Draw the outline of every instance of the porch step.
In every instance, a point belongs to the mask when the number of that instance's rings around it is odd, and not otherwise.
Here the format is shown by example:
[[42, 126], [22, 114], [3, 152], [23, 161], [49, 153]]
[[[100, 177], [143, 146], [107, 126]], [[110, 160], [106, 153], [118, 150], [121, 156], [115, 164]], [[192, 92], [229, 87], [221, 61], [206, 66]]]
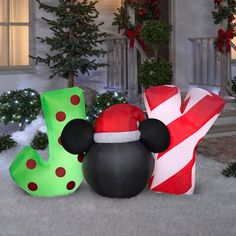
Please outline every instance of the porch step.
[[208, 134], [216, 134], [227, 133], [236, 132], [236, 124], [223, 124], [219, 125], [215, 125], [209, 130]]
[[230, 98], [226, 99], [228, 98], [225, 99], [226, 103], [225, 107], [223, 111], [218, 118], [213, 126], [209, 131], [207, 135], [207, 137], [217, 137], [234, 134], [236, 133], [236, 104], [235, 99]]
[[221, 113], [219, 117], [220, 118], [231, 117], [235, 117], [236, 120], [236, 109], [232, 109], [230, 110], [226, 110]]
[[234, 109], [236, 110], [236, 99], [232, 98], [226, 98], [225, 101], [226, 102], [224, 110], [226, 111], [229, 110], [233, 110], [231, 109], [235, 110]]

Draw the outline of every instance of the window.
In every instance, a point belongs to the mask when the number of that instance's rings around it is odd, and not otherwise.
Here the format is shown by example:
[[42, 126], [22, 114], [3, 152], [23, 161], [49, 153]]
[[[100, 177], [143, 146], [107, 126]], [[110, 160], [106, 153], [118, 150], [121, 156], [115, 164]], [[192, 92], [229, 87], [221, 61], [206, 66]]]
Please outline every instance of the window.
[[31, 8], [33, 10], [32, 1], [28, 0], [0, 0], [0, 70], [18, 70], [33, 69], [33, 61], [29, 57], [29, 55], [34, 55], [32, 41], [33, 41], [32, 32], [32, 13]]

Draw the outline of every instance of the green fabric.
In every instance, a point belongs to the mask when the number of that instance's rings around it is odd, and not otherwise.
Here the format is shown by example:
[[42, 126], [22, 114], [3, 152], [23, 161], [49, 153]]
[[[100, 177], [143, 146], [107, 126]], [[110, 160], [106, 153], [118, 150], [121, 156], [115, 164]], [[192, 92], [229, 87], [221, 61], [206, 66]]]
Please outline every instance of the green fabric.
[[[25, 147], [17, 156], [10, 167], [10, 174], [14, 181], [19, 186], [32, 196], [43, 196], [47, 197], [65, 195], [72, 193], [79, 187], [83, 179], [82, 166], [76, 155], [73, 155], [64, 150], [58, 141], [64, 127], [70, 120], [78, 118], [84, 119], [86, 118], [85, 109], [85, 104], [83, 92], [80, 88], [71, 88], [70, 89], [66, 89], [47, 92], [41, 95], [42, 108], [43, 110], [48, 132], [49, 144], [49, 158], [46, 162], [35, 150], [30, 147]], [[59, 121], [56, 119], [58, 112], [64, 112], [67, 118], [63, 121]], [[56, 170], [60, 168], [59, 174], [61, 174], [62, 167], [67, 173], [62, 177], [57, 177]], [[72, 95], [75, 100], [75, 102], [71, 102]], [[32, 165], [32, 162], [36, 164], [35, 169]], [[78, 97], [80, 98], [80, 103], [78, 104]], [[37, 184], [37, 190], [34, 189]], [[27, 167], [31, 164], [31, 168]], [[75, 185], [73, 188], [73, 181]]]

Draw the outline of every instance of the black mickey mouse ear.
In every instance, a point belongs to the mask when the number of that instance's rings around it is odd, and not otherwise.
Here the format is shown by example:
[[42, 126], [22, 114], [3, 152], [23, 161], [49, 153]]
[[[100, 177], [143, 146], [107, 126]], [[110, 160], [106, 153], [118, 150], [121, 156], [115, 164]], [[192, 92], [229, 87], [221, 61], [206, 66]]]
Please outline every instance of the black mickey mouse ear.
[[169, 131], [167, 127], [164, 123], [159, 120], [155, 119], [146, 119], [140, 124], [139, 129], [141, 133], [140, 141], [144, 144], [149, 151], [155, 153], [159, 153], [164, 151], [169, 147], [170, 143], [170, 135]]
[[63, 130], [61, 135], [61, 139], [62, 145], [69, 153], [76, 154], [87, 152], [90, 148], [94, 141], [93, 137], [94, 135], [94, 130], [92, 125], [88, 122], [84, 120], [80, 119], [75, 119], [67, 123]]

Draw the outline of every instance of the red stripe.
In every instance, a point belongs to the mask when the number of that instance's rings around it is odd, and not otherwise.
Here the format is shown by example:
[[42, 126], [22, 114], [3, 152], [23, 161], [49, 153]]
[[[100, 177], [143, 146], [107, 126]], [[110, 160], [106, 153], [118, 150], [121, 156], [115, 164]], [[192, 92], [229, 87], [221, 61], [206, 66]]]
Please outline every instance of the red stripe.
[[180, 111], [181, 109], [181, 113], [185, 113], [184, 112], [190, 100], [190, 96], [188, 99], [186, 99], [182, 105]]
[[[192, 186], [192, 169], [196, 161], [196, 152], [198, 144], [202, 141], [203, 138], [200, 138], [194, 149], [193, 153], [193, 157], [191, 161], [182, 169], [177, 173], [159, 185], [158, 185], [150, 191], [152, 191], [163, 192], [173, 194], [183, 194], [189, 191]], [[152, 184], [153, 180], [150, 179], [149, 186]], [[149, 187], [149, 188], [150, 190], [151, 188]]]
[[163, 192], [171, 194], [183, 194], [185, 193], [191, 188], [192, 184], [192, 167], [194, 166], [195, 160], [195, 154], [194, 156], [190, 162], [181, 170], [170, 178], [159, 185], [158, 184], [155, 188], [151, 189], [151, 191], [158, 192]]
[[155, 108], [167, 100], [174, 96], [179, 92], [177, 87], [162, 86], [158, 86], [156, 87], [152, 87], [146, 90], [145, 91], [145, 96], [147, 100], [150, 110], [156, 109]]
[[201, 100], [187, 112], [177, 119], [168, 125], [168, 127], [170, 134], [171, 138], [171, 142], [169, 147], [165, 152], [159, 153], [158, 158], [162, 157], [164, 155], [176, 146], [182, 142], [196, 132], [203, 126], [213, 117], [221, 112], [223, 108], [225, 103], [223, 99], [215, 95], [216, 96], [210, 96], [208, 95]]

